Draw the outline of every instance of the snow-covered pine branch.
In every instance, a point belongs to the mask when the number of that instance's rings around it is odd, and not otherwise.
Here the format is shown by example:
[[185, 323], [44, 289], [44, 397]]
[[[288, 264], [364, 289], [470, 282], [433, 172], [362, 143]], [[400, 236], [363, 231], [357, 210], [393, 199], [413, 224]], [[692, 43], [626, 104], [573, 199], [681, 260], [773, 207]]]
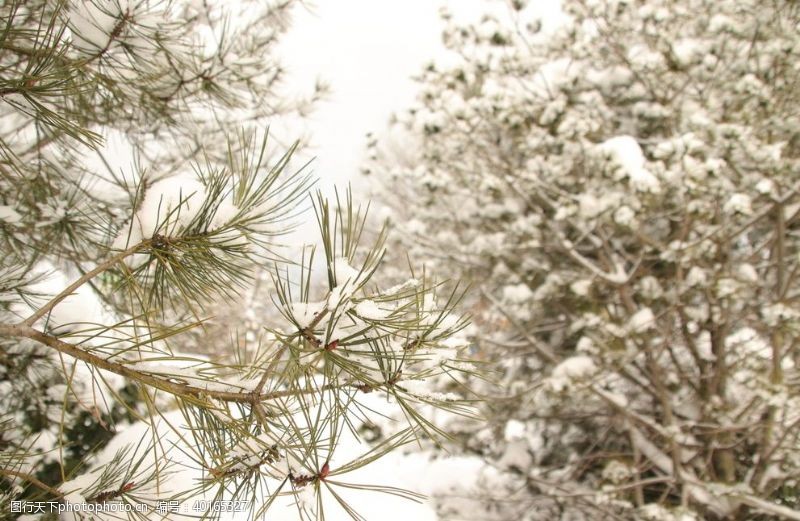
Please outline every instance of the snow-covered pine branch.
[[[223, 512], [212, 502], [245, 501], [250, 519], [268, 517], [267, 511], [288, 501], [301, 518], [324, 514], [323, 507], [359, 518], [346, 499], [348, 489], [379, 491], [419, 500], [418, 495], [375, 483], [351, 484], [348, 475], [405, 443], [444, 434], [429, 417], [434, 408], [468, 416], [473, 410], [460, 398], [414, 387], [431, 378], [460, 378], [470, 367], [453, 338], [466, 324], [453, 314], [460, 296], [424, 275], [392, 289], [380, 279], [384, 233], [372, 248], [362, 245], [365, 215], [350, 198], [330, 202], [320, 197], [308, 204], [311, 177], [292, 160], [297, 145], [283, 145], [283, 136], [258, 137], [279, 116], [304, 114], [324, 90], [315, 85], [306, 97], [281, 91], [282, 68], [274, 51], [296, 1], [14, 0], [0, 6], [0, 390], [0, 510], [16, 514], [11, 502], [54, 505], [65, 519], [84, 518], [68, 508], [118, 506], [93, 518], [181, 518], [158, 505], [204, 500], [188, 514], [218, 519]], [[314, 204], [319, 222], [327, 288], [316, 295], [313, 256], [294, 260], [279, 242]], [[407, 420], [366, 454], [352, 455], [355, 421], [369, 422], [382, 414], [366, 399], [390, 401]], [[235, 318], [242, 301], [257, 294], [263, 302]], [[266, 312], [264, 293], [273, 297], [276, 311]], [[214, 313], [237, 319], [221, 325]], [[243, 335], [231, 331], [244, 323]]]

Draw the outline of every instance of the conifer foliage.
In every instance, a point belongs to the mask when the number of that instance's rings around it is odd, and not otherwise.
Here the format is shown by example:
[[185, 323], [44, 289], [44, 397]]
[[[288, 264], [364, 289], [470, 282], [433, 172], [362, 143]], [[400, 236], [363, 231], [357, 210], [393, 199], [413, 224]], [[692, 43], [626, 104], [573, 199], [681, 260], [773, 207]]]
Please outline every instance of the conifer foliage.
[[[442, 433], [424, 415], [434, 407], [469, 415], [469, 407], [452, 397], [423, 393], [418, 383], [465, 371], [457, 346], [449, 339], [466, 324], [451, 313], [460, 297], [425, 276], [411, 276], [405, 283], [386, 288], [376, 280], [386, 238], [382, 233], [369, 245], [361, 238], [366, 214], [348, 195], [332, 201], [309, 197], [310, 177], [292, 163], [294, 148], [273, 144], [260, 129], [277, 116], [304, 112], [321, 92], [319, 87], [305, 100], [280, 93], [281, 68], [274, 54], [275, 42], [286, 28], [293, 1], [263, 2], [112, 0], [13, 0], [0, 6], [0, 394], [0, 515], [9, 515], [12, 500], [46, 500], [65, 505], [116, 503], [147, 506], [110, 517], [175, 518], [171, 511], [159, 512], [157, 502], [203, 498], [248, 501], [250, 518], [262, 518], [280, 494], [292, 497], [301, 518], [323, 517], [323, 498], [333, 499], [350, 517], [359, 518], [340, 493], [344, 488], [401, 491], [348, 483], [347, 474], [416, 437], [438, 438]], [[260, 337], [203, 350], [227, 356], [200, 356], [185, 351], [181, 335], [192, 329], [197, 343], [210, 301], [234, 301], [259, 269], [273, 274], [272, 299], [283, 322], [263, 325]], [[407, 423], [354, 462], [335, 458], [340, 439], [376, 413], [360, 404], [366, 393], [388, 396]], [[310, 205], [319, 224], [324, 285], [313, 284], [314, 251], [290, 261], [276, 242]], [[139, 444], [120, 450], [112, 460], [98, 464], [91, 455], [132, 421], [149, 430]], [[194, 470], [196, 480], [171, 483], [174, 460]], [[191, 513], [213, 519], [221, 513], [211, 508]], [[164, 431], [172, 429], [178, 444], [163, 443]]]
[[508, 11], [467, 26], [446, 15], [445, 43], [456, 57], [445, 65], [432, 65], [420, 75], [421, 94], [413, 108], [398, 118], [417, 152], [397, 161], [379, 147], [367, 171], [382, 176], [396, 208], [400, 228], [416, 252], [441, 259], [435, 266], [473, 281], [476, 289], [471, 303], [481, 335], [481, 355], [499, 363], [504, 378], [490, 409], [491, 426], [468, 434], [463, 443], [505, 473], [506, 483], [486, 490], [487, 518], [524, 519], [800, 519], [798, 440], [800, 416], [798, 323], [800, 119], [800, 3], [789, 1], [624, 0], [562, 1], [566, 21], [556, 30], [545, 33], [524, 2], [507, 2]]

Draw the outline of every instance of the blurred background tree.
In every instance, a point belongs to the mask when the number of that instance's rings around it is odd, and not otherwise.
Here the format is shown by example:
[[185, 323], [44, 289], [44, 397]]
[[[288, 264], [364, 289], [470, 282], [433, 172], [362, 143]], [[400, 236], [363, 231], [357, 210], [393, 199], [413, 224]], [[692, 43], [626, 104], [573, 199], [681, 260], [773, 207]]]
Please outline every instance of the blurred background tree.
[[396, 119], [401, 153], [387, 141], [375, 140], [366, 173], [377, 177], [403, 243], [416, 256], [437, 259], [427, 265], [475, 285], [469, 305], [478, 327], [480, 356], [496, 363], [501, 376], [498, 386], [484, 388], [490, 422], [464, 431], [461, 447], [484, 457], [504, 478], [489, 482], [477, 505], [457, 498], [443, 505], [459, 519], [734, 519], [800, 519], [798, 492], [800, 399], [797, 387], [800, 249], [799, 234], [800, 88], [800, 6], [795, 1], [563, 1], [565, 22], [547, 33], [524, 1], [507, 2], [508, 9], [471, 25], [454, 21], [446, 11], [444, 40], [453, 52], [447, 64], [433, 64], [421, 73], [419, 101]]

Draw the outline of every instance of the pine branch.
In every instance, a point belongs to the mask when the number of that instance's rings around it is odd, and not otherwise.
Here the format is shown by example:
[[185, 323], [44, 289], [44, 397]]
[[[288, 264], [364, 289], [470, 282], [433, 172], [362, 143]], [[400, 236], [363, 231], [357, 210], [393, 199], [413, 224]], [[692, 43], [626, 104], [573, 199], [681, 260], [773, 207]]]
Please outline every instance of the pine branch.
[[179, 397], [197, 399], [210, 398], [225, 402], [252, 404], [295, 396], [319, 393], [321, 391], [349, 388], [358, 388], [358, 384], [350, 383], [325, 385], [319, 388], [277, 391], [269, 392], [233, 392], [212, 390], [187, 383], [174, 381], [170, 377], [162, 378], [156, 377], [149, 373], [133, 369], [125, 364], [111, 361], [83, 350], [72, 344], [65, 342], [54, 336], [42, 332], [24, 324], [8, 326], [0, 325], [0, 336], [5, 336], [11, 338], [29, 338], [78, 360], [85, 362], [91, 366], [111, 372], [156, 389], [164, 391]]
[[97, 276], [103, 273], [128, 257], [150, 246], [152, 239], [147, 239], [113, 256], [82, 276], [41, 307], [21, 323], [22, 325], [31, 326], [38, 320], [43, 317], [62, 301], [79, 288]]
[[0, 467], [0, 474], [10, 477], [19, 478], [34, 485], [40, 489], [49, 493], [53, 496], [59, 499], [63, 499], [64, 494], [57, 489], [48, 485], [32, 475], [22, 472]]

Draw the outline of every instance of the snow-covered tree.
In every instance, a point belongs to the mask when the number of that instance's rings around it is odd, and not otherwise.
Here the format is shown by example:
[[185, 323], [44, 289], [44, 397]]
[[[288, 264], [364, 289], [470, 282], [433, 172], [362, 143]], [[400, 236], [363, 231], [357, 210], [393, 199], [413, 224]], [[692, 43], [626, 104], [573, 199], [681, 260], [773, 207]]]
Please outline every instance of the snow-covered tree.
[[[460, 350], [448, 339], [465, 324], [450, 313], [457, 299], [427, 277], [413, 276], [400, 286], [382, 287], [374, 277], [384, 254], [384, 233], [368, 246], [361, 239], [365, 213], [350, 199], [312, 198], [324, 257], [322, 283], [312, 277], [313, 249], [292, 262], [276, 241], [296, 224], [313, 181], [291, 162], [295, 146], [269, 145], [259, 129], [285, 115], [303, 113], [322, 89], [303, 99], [280, 91], [281, 69], [274, 50], [295, 2], [105, 0], [11, 0], [0, 8], [0, 394], [0, 516], [58, 512], [70, 519], [106, 515], [63, 511], [88, 505], [97, 510], [113, 504], [147, 508], [109, 512], [110, 517], [177, 519], [170, 502], [189, 499], [247, 500], [251, 518], [261, 518], [280, 495], [292, 497], [301, 518], [322, 516], [323, 497], [333, 497], [351, 517], [359, 517], [341, 496], [341, 488], [382, 489], [376, 484], [352, 485], [345, 475], [417, 436], [435, 437], [440, 433], [424, 416], [430, 406], [467, 413], [466, 406], [450, 397], [423, 392], [419, 382], [453, 372]], [[364, 394], [385, 395], [409, 420], [370, 452], [350, 461], [335, 458], [344, 432], [378, 414], [360, 404]], [[270, 272], [271, 296], [278, 312], [241, 321], [250, 334], [226, 337], [203, 327], [210, 309], [237, 309], [255, 277]], [[104, 462], [91, 455], [132, 421], [145, 428], [145, 437]], [[225, 511], [205, 502], [197, 509], [181, 512], [213, 519]], [[177, 463], [195, 472], [191, 482], [171, 482]], [[202, 354], [187, 350], [204, 342]]]
[[768, 519], [800, 519], [800, 393], [798, 389], [800, 306], [800, 184], [800, 3], [780, 0], [564, 0], [564, 23], [554, 29], [531, 17], [532, 4], [517, 1], [471, 25], [456, 22], [446, 13], [445, 41], [453, 59], [429, 67], [420, 75], [421, 93], [413, 109], [397, 117], [405, 139], [403, 162], [394, 161], [379, 144], [366, 172], [381, 178], [407, 244], [438, 259], [434, 267], [471, 280], [476, 289], [471, 306], [481, 332], [480, 355], [499, 364], [504, 378], [488, 404], [492, 423], [465, 437], [464, 445], [506, 472], [505, 490], [489, 487], [486, 498], [498, 519]]

